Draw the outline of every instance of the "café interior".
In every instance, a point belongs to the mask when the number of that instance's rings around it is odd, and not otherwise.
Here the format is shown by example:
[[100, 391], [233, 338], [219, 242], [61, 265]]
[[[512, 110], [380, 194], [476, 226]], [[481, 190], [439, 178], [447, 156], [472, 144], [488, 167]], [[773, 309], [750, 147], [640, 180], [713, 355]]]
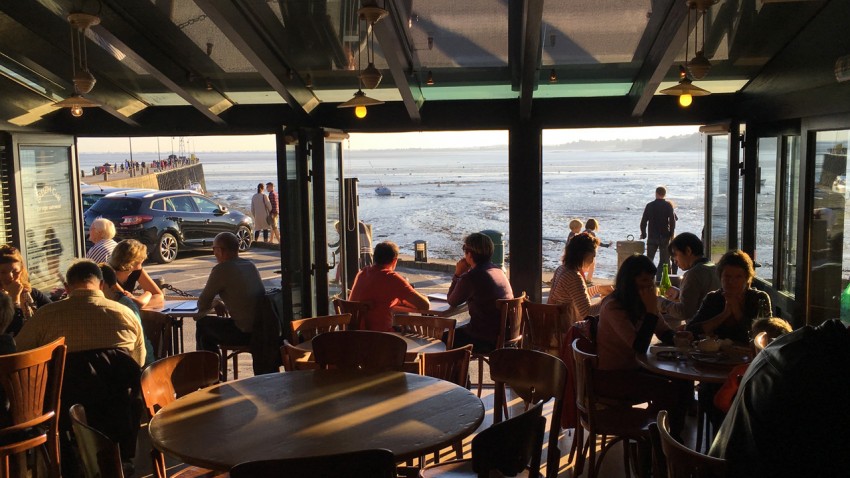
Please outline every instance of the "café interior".
[[[84, 256], [77, 138], [275, 134], [278, 181], [283, 195], [281, 261], [284, 309], [291, 319], [329, 314], [329, 241], [334, 221], [351, 221], [357, 183], [347, 182], [343, 143], [348, 133], [496, 130], [508, 132], [510, 285], [538, 303], [542, 296], [542, 133], [550, 129], [699, 125], [704, 139], [705, 189], [704, 244], [712, 259], [738, 247], [769, 267], [757, 267], [754, 286], [769, 293], [775, 314], [798, 328], [842, 316], [838, 300], [848, 284], [850, 253], [844, 233], [848, 226], [847, 159], [850, 125], [850, 5], [844, 0], [335, 0], [5, 0], [0, 3], [0, 241], [18, 246], [28, 261], [39, 261], [36, 232], [51, 224], [66, 246], [63, 255]], [[346, 281], [357, 271], [355, 253]]]

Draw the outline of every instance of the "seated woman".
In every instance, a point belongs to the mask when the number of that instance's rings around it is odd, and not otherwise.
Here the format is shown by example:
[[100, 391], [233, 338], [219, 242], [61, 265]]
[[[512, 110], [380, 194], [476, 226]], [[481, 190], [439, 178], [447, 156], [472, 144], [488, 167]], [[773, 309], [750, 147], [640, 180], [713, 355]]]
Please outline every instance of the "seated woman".
[[[118, 283], [117, 275], [114, 269], [106, 263], [100, 263], [99, 267], [103, 276], [103, 280], [101, 286], [101, 290], [106, 298], [116, 301], [133, 311], [144, 332], [144, 325], [142, 321], [139, 309], [133, 299], [133, 295], [122, 288]], [[149, 365], [155, 361], [156, 357], [153, 345], [146, 332], [144, 335], [144, 341], [146, 352], [146, 358], [143, 367]]]
[[613, 289], [609, 286], [593, 286], [588, 288], [583, 277], [595, 261], [596, 251], [601, 241], [585, 231], [573, 237], [566, 245], [561, 265], [555, 271], [547, 304], [567, 304], [572, 307], [570, 324], [589, 315], [598, 315], [601, 302], [591, 304], [591, 296], [598, 294], [606, 295], [611, 293]]
[[454, 307], [468, 301], [470, 318], [469, 323], [456, 329], [454, 347], [461, 347], [472, 343], [474, 352], [485, 353], [494, 350], [499, 334], [500, 310], [496, 301], [500, 299], [510, 299], [514, 297], [510, 283], [501, 268], [491, 262], [494, 245], [489, 237], [480, 233], [473, 233], [465, 238], [463, 247], [464, 257], [457, 262], [456, 269], [447, 297], [447, 302]]
[[752, 280], [755, 275], [752, 261], [748, 254], [740, 250], [732, 250], [723, 255], [716, 265], [720, 279], [721, 289], [708, 293], [703, 300], [702, 304], [693, 319], [687, 324], [686, 329], [696, 334], [707, 335], [715, 335], [722, 339], [728, 339], [744, 344], [748, 342], [753, 320], [760, 317], [768, 318], [772, 316], [772, 309], [769, 294], [751, 287]]
[[641, 369], [635, 357], [635, 353], [646, 353], [653, 333], [665, 343], [671, 343], [674, 333], [659, 316], [657, 305], [657, 291], [654, 280], [657, 269], [650, 259], [643, 255], [633, 255], [624, 261], [617, 274], [614, 292], [602, 300], [597, 335], [598, 368], [594, 385], [599, 396], [637, 403], [649, 401], [649, 410], [654, 417], [659, 410], [668, 410], [671, 415], [671, 433], [680, 434], [684, 424], [685, 413], [693, 395], [693, 383], [668, 379]]
[[140, 309], [147, 307], [152, 308], [162, 307], [164, 303], [164, 297], [163, 293], [150, 276], [142, 269], [142, 264], [147, 257], [147, 249], [141, 242], [131, 239], [119, 242], [113, 251], [109, 264], [115, 271], [120, 285], [125, 290], [132, 293], [136, 288], [137, 283], [142, 287], [143, 291], [140, 295], [132, 295], [131, 298]]
[[12, 299], [7, 293], [0, 291], [0, 355], [12, 354], [16, 352], [16, 345], [13, 337], [7, 333], [7, 329], [11, 324], [14, 318], [15, 312], [14, 305]]
[[30, 285], [28, 273], [21, 255], [17, 249], [9, 245], [2, 245], [0, 249], [0, 286], [11, 298], [15, 308], [14, 317], [6, 332], [12, 336], [17, 335], [23, 325], [24, 321], [29, 319], [37, 308], [51, 302], [48, 296]]
[[96, 263], [108, 262], [114, 249], [118, 244], [113, 239], [116, 233], [115, 225], [109, 219], [103, 218], [97, 218], [92, 223], [89, 230], [89, 239], [94, 245], [86, 252], [86, 257]]

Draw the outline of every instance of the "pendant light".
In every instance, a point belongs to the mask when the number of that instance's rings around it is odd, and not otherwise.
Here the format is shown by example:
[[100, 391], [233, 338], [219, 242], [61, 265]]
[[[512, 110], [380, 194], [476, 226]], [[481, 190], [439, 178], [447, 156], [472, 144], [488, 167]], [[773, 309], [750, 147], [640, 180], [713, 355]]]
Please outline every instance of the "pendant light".
[[[708, 91], [692, 84], [692, 80], [689, 77], [688, 59], [689, 51], [690, 25], [690, 12], [692, 5], [701, 0], [688, 0], [688, 13], [686, 29], [687, 29], [685, 61], [679, 68], [679, 81], [677, 85], [660, 91], [659, 93], [667, 95], [678, 96], [680, 106], [687, 107], [691, 105], [693, 100], [693, 96], [704, 96], [712, 94]], [[715, 0], [703, 0], [703, 3], [717, 2]]]
[[691, 9], [696, 10], [702, 17], [702, 47], [697, 46], [700, 37], [699, 32], [699, 21], [695, 21], [695, 57], [691, 59], [688, 65], [688, 70], [691, 78], [698, 80], [703, 79], [709, 72], [711, 68], [711, 63], [705, 55], [706, 14], [711, 5], [716, 4], [718, 0], [688, 0], [689, 14]]
[[361, 71], [361, 49], [358, 44], [358, 90], [351, 99], [339, 105], [338, 108], [355, 108], [355, 117], [362, 119], [367, 115], [367, 107], [383, 104], [384, 102], [367, 96], [362, 90], [364, 86], [368, 89], [373, 89], [378, 86], [382, 78], [380, 71], [374, 65], [374, 35], [373, 28], [375, 24], [387, 15], [387, 10], [375, 6], [363, 6], [358, 11], [358, 43], [361, 36], [361, 21], [366, 21], [368, 26], [366, 48], [368, 65], [366, 69]]
[[89, 27], [100, 24], [100, 18], [96, 15], [79, 12], [74, 12], [69, 14], [67, 18], [70, 25], [70, 41], [72, 65], [72, 81], [75, 92], [68, 98], [52, 105], [56, 107], [68, 107], [75, 118], [83, 115], [83, 108], [101, 106], [97, 102], [87, 99], [83, 95], [88, 94], [94, 87], [96, 80], [88, 69], [86, 43], [86, 32]]

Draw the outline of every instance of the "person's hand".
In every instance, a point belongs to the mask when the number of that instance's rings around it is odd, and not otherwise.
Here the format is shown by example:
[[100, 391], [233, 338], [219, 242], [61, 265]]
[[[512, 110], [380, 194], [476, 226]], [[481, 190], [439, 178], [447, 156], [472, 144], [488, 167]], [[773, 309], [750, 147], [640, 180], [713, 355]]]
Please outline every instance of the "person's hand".
[[222, 317], [229, 317], [228, 309], [227, 308], [224, 303], [219, 301], [214, 305], [214, 309], [216, 313], [217, 316]]
[[680, 293], [680, 289], [676, 287], [672, 286], [670, 287], [669, 287], [665, 294], [665, 297], [670, 300], [675, 300], [679, 297]]
[[15, 304], [19, 304], [21, 295], [24, 290], [24, 286], [19, 279], [12, 281], [4, 287], [6, 291], [12, 299]]
[[614, 290], [614, 287], [610, 285], [602, 285], [597, 287], [599, 288], [597, 289], [601, 298], [611, 294]]
[[657, 291], [654, 285], [652, 286], [644, 287], [639, 290], [640, 297], [645, 307], [647, 313], [655, 315], [658, 315], [658, 300]]
[[455, 276], [460, 276], [466, 272], [471, 268], [464, 257], [456, 263], [456, 267]]
[[744, 296], [741, 294], [729, 294], [724, 291], [723, 294], [725, 300], [724, 315], [728, 318], [739, 318], [743, 317]]
[[646, 233], [641, 233], [640, 238], [641, 240], [646, 239], [647, 235]]

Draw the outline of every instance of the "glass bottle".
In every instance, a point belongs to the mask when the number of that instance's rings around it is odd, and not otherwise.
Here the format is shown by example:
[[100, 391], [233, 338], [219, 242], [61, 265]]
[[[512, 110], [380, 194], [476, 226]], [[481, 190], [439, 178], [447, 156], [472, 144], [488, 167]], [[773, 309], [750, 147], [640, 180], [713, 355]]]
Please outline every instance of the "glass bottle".
[[844, 324], [850, 324], [850, 282], [847, 286], [843, 291], [840, 297], [840, 318]]
[[662, 273], [661, 280], [659, 286], [659, 292], [661, 296], [665, 296], [668, 289], [672, 286], [671, 281], [669, 275], [669, 267], [666, 263], [662, 265]]

